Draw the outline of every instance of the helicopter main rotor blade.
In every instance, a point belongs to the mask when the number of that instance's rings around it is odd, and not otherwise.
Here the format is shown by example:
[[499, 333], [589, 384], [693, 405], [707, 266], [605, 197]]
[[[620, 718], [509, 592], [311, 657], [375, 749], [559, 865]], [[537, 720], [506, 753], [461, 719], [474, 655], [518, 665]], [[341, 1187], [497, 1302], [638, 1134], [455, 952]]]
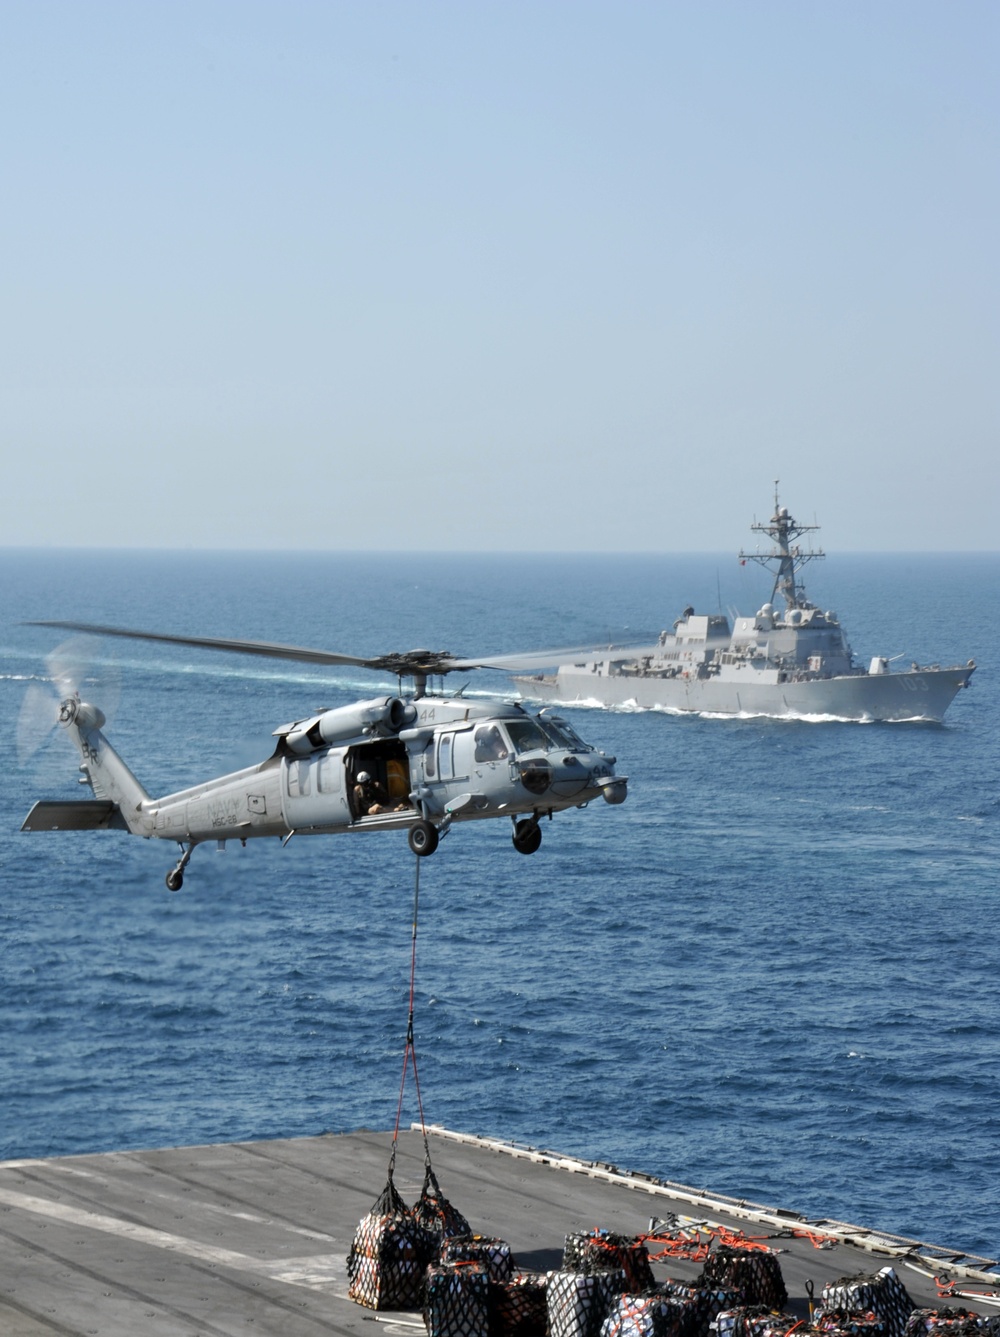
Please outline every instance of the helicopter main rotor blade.
[[72, 621], [32, 621], [29, 625], [72, 630], [93, 634], [237, 653], [330, 666], [352, 666], [414, 679], [420, 681], [430, 676], [477, 669], [527, 672], [571, 661], [580, 656], [627, 648], [619, 645], [602, 644], [471, 658], [458, 658], [446, 651], [414, 650], [367, 657], [352, 656], [343, 653], [269, 642], [226, 638], [185, 636]]
[[73, 630], [100, 635], [257, 655], [266, 657], [327, 665], [338, 665], [371, 668], [381, 668], [381, 661], [308, 648], [268, 642], [208, 637], [191, 637], [71, 621], [38, 621], [27, 625]]

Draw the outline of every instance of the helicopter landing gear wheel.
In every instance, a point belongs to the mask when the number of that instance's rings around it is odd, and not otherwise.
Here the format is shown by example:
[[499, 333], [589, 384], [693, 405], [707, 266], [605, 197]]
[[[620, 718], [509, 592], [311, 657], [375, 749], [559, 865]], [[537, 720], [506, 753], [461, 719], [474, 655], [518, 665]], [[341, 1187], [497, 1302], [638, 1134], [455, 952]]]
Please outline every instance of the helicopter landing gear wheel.
[[411, 827], [408, 833], [408, 843], [413, 853], [419, 857], [425, 857], [434, 853], [438, 846], [439, 836], [437, 829], [429, 822], [421, 819]]
[[529, 819], [516, 822], [512, 838], [513, 846], [520, 854], [529, 855], [535, 853], [540, 847], [542, 840], [542, 833], [537, 821]]
[[175, 867], [168, 872], [165, 879], [167, 888], [172, 892], [179, 891], [183, 884], [183, 877], [186, 866], [191, 857], [194, 847], [193, 843], [185, 849], [182, 847], [182, 854]]

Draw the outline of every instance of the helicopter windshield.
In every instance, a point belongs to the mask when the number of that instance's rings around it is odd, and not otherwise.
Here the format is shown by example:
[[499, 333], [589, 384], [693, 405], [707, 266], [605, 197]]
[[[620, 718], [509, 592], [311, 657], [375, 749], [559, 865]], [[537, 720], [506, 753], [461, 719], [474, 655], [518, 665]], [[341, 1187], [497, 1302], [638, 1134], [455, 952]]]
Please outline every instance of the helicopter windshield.
[[557, 748], [573, 751], [589, 751], [590, 749], [568, 723], [561, 719], [539, 717], [537, 723]]
[[550, 744], [549, 739], [540, 727], [536, 720], [529, 720], [504, 720], [505, 726], [517, 753], [523, 753], [538, 750], [549, 750]]

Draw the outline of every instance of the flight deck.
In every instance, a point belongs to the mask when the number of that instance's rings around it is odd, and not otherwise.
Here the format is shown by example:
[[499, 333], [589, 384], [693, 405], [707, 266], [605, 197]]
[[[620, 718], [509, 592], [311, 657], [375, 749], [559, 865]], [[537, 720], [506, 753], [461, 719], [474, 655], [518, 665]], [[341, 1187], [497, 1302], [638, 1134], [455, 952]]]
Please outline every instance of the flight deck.
[[[425, 1328], [419, 1313], [373, 1312], [349, 1300], [346, 1259], [356, 1227], [386, 1184], [392, 1134], [363, 1131], [302, 1138], [0, 1162], [0, 1332], [5, 1337], [247, 1337], [316, 1337], [323, 1333], [407, 1337]], [[793, 1315], [808, 1317], [808, 1282], [818, 1300], [824, 1283], [891, 1265], [918, 1307], [958, 1305], [987, 1314], [1000, 1314], [1000, 1300], [986, 1294], [1000, 1283], [996, 1262], [828, 1220], [805, 1219], [794, 1211], [718, 1197], [629, 1170], [434, 1127], [427, 1131], [431, 1160], [443, 1194], [467, 1217], [474, 1232], [506, 1240], [519, 1268], [541, 1271], [559, 1268], [566, 1234], [600, 1228], [627, 1235], [646, 1235], [653, 1224], [675, 1217], [688, 1229], [698, 1222], [765, 1239], [779, 1257]], [[393, 1183], [408, 1203], [416, 1201], [424, 1178], [424, 1141], [418, 1128], [400, 1134]], [[672, 1258], [654, 1263], [656, 1279], [692, 1280], [702, 1268], [699, 1262]], [[940, 1298], [934, 1275], [952, 1279], [952, 1297]]]

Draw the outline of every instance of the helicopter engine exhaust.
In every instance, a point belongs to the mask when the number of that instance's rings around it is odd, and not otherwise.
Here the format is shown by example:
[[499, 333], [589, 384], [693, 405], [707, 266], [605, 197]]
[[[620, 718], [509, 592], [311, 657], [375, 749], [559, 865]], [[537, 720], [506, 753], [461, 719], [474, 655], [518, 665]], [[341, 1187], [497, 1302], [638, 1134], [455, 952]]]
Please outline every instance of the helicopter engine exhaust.
[[275, 731], [276, 736], [283, 737], [287, 749], [300, 754], [306, 754], [326, 745], [355, 738], [360, 734], [385, 737], [394, 736], [416, 719], [416, 707], [396, 697], [381, 697], [348, 706], [332, 709], [305, 720], [299, 721]]

